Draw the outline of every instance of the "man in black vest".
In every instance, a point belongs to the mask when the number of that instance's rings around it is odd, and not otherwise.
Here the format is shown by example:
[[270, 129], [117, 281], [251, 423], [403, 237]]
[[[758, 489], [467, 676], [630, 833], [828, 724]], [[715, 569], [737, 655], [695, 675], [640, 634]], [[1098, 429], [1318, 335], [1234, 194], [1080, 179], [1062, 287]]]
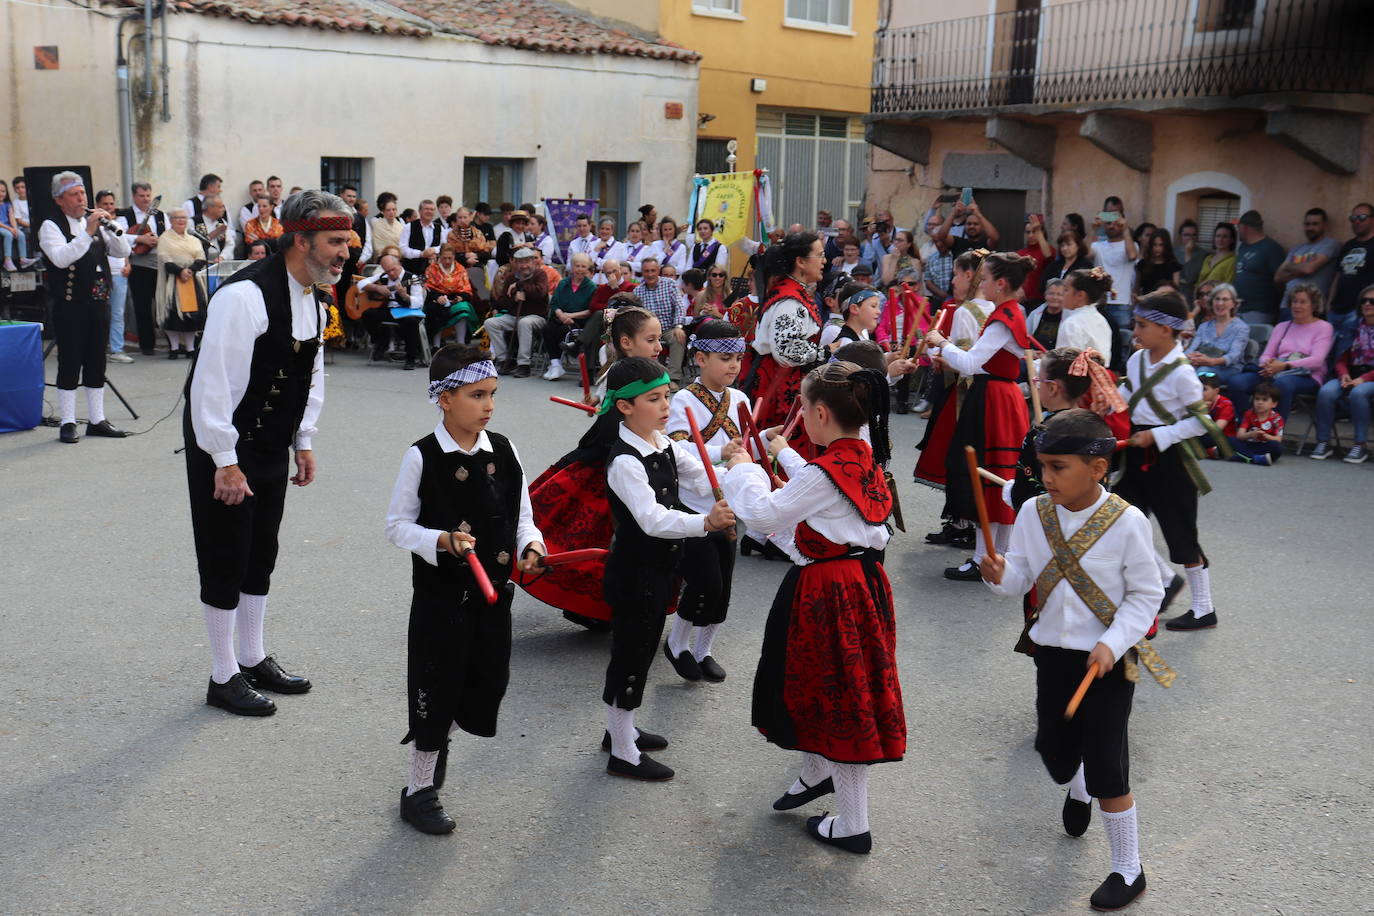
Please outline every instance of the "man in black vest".
[[419, 216], [409, 224], [409, 229], [401, 234], [401, 243], [402, 265], [408, 273], [423, 276], [432, 259], [436, 258], [448, 229], [436, 217], [437, 211], [433, 200], [421, 200], [419, 208]]
[[157, 210], [150, 183], [139, 181], [132, 185], [132, 206], [118, 212], [127, 225], [133, 252], [129, 260], [128, 295], [134, 311], [140, 348], [144, 355], [152, 355], [156, 350], [157, 332], [153, 317], [154, 300], [158, 278], [157, 251], [158, 238], [167, 228], [165, 216]]
[[[203, 339], [188, 384], [183, 425], [193, 528], [200, 580], [200, 597], [214, 663], [206, 702], [236, 714], [262, 716], [274, 713], [276, 706], [258, 690], [302, 694], [311, 688], [308, 679], [288, 674], [263, 648], [263, 623], [288, 479], [289, 452], [294, 448], [296, 473], [289, 482], [306, 487], [316, 475], [311, 441], [323, 402], [322, 335], [327, 320], [321, 288], [337, 283], [347, 256], [352, 213], [336, 196], [312, 190], [291, 197], [282, 208], [283, 234], [276, 254], [246, 267], [218, 289], [209, 308]], [[236, 629], [240, 647], [235, 655], [234, 637]]]
[[126, 236], [114, 229], [104, 228], [104, 223], [114, 226], [112, 214], [100, 209], [87, 212], [87, 193], [81, 178], [75, 172], [63, 171], [53, 177], [51, 193], [63, 216], [44, 221], [39, 230], [39, 243], [50, 265], [45, 279], [52, 301], [58, 356], [57, 386], [59, 398], [60, 442], [72, 444], [78, 442], [75, 401], [78, 382], [86, 387], [88, 414], [87, 435], [123, 438], [127, 433], [115, 428], [104, 416], [105, 352], [109, 329], [109, 300], [112, 287], [108, 258], [126, 256], [130, 249]]
[[222, 179], [211, 172], [201, 177], [199, 184], [199, 193], [186, 200], [182, 206], [189, 218], [193, 227], [198, 227], [202, 221], [206, 203], [211, 196], [217, 198], [221, 195]]

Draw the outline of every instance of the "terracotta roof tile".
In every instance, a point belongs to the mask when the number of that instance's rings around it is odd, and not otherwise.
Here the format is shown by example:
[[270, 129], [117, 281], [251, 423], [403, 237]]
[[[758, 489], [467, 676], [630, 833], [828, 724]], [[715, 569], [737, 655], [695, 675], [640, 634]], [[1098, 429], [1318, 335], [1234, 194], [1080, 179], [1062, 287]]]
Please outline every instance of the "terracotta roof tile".
[[[385, 4], [358, 0], [174, 0], [175, 7], [182, 12], [235, 18], [254, 23], [298, 25], [343, 31], [362, 31], [420, 38], [436, 32], [469, 36], [490, 45], [556, 53], [632, 56], [693, 62], [699, 59], [699, 54], [668, 41], [645, 38], [607, 26], [591, 18], [543, 0], [390, 0], [390, 4], [414, 19], [385, 15]], [[119, 6], [142, 7], [142, 0], [113, 0]]]

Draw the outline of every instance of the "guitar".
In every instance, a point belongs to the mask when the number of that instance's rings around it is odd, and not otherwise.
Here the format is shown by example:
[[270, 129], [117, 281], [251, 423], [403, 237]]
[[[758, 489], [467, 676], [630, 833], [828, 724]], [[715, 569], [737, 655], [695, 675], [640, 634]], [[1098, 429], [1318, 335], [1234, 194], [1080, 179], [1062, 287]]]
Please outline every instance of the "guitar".
[[383, 305], [392, 300], [394, 289], [407, 289], [414, 284], [421, 282], [421, 278], [405, 272], [394, 288], [389, 285], [389, 278], [384, 277], [360, 289], [357, 283], [365, 278], [356, 274], [345, 295], [344, 301], [345, 311], [350, 319], [355, 321], [360, 320], [363, 312]]
[[[144, 220], [132, 230], [132, 235], [136, 238], [143, 236], [148, 232], [150, 222], [156, 217], [162, 215], [158, 209], [162, 196], [158, 195], [152, 201]], [[132, 248], [132, 255], [140, 255], [148, 253], [154, 247], [143, 243], [135, 242]]]

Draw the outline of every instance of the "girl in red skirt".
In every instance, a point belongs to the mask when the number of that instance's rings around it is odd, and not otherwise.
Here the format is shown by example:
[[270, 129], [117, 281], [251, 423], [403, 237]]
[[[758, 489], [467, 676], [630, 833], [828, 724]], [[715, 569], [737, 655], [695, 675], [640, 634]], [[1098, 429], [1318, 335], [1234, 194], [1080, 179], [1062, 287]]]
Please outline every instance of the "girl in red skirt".
[[[1017, 383], [1025, 349], [1034, 349], [1016, 293], [1035, 263], [1030, 257], [1001, 252], [984, 257], [980, 271], [982, 296], [998, 304], [984, 324], [977, 342], [965, 350], [936, 329], [927, 334], [927, 343], [952, 370], [974, 378], [968, 394], [963, 400], [946, 455], [946, 502], [952, 516], [975, 519], [976, 514], [963, 446], [974, 446], [980, 466], [1005, 479], [1013, 477], [1020, 449], [1030, 424], [1026, 404]], [[979, 564], [990, 549], [1003, 554], [1016, 513], [1000, 499], [996, 486], [981, 480], [996, 545], [985, 545], [981, 529], [976, 530], [974, 558], [944, 572], [947, 578], [965, 581], [980, 581]]]
[[803, 752], [799, 779], [773, 804], [776, 810], [790, 810], [831, 792], [836, 793], [838, 814], [809, 817], [806, 831], [820, 841], [856, 853], [870, 853], [872, 842], [868, 823], [867, 768], [871, 764], [902, 759], [906, 745], [906, 728], [895, 654], [895, 631], [891, 589], [882, 565], [893, 499], [879, 464], [887, 457], [886, 435], [875, 435], [873, 449], [861, 439], [861, 429], [871, 416], [886, 416], [888, 389], [883, 373], [838, 361], [812, 371], [801, 386], [802, 416], [809, 440], [825, 451], [809, 463], [777, 436], [770, 448], [790, 477], [783, 489], [770, 492], [767, 476], [742, 450], [733, 457], [722, 484], [731, 507], [748, 525], [773, 534], [795, 564], [785, 577], [769, 614], [753, 695], [752, 722], [774, 745]]

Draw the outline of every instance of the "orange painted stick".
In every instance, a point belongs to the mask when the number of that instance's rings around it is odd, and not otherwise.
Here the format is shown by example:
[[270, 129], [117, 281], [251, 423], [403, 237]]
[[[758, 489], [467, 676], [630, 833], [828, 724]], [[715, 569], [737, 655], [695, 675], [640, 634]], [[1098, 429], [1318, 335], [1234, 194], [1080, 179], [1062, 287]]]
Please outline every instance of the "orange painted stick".
[[1064, 715], [1065, 720], [1071, 720], [1076, 713], [1081, 702], [1092, 683], [1096, 679], [1099, 668], [1097, 663], [1093, 662], [1089, 666], [1086, 674], [1067, 705]]
[[984, 499], [983, 486], [980, 480], [979, 469], [976, 452], [973, 446], [966, 445], [965, 450], [978, 519], [984, 537], [986, 553], [992, 556], [995, 552], [995, 542], [992, 535], [986, 504]]
[[596, 414], [597, 408], [593, 406], [555, 396], [550, 396], [549, 401], [582, 410], [590, 414]]

